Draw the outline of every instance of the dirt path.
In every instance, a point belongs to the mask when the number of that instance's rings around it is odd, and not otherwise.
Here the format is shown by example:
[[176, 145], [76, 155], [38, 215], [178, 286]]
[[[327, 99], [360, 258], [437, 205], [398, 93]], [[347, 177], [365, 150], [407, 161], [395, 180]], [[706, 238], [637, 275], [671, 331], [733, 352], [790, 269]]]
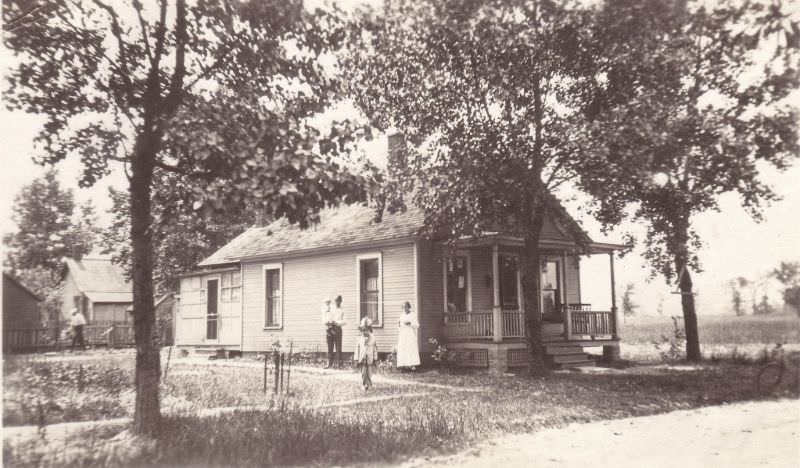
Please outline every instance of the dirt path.
[[544, 430], [536, 433], [501, 437], [479, 445], [456, 455], [413, 460], [401, 466], [408, 468], [453, 466], [468, 467], [501, 466], [505, 468], [535, 466], [539, 468], [555, 468], [586, 467], [601, 468], [650, 467], [795, 467], [800, 459], [800, 400], [781, 400], [780, 401], [744, 403], [673, 412], [659, 415], [571, 425], [564, 428]]

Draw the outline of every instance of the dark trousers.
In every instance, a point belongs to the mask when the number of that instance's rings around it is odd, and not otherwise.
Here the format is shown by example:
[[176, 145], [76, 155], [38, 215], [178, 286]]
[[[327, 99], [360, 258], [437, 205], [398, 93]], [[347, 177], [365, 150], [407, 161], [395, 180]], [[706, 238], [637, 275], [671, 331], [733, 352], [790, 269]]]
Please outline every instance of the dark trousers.
[[333, 326], [328, 328], [326, 335], [328, 354], [328, 365], [333, 367], [334, 359], [334, 349], [336, 349], [338, 365], [341, 368], [343, 363], [342, 358], [342, 328], [338, 326]]
[[76, 344], [79, 344], [80, 348], [83, 349], [85, 348], [85, 344], [83, 332], [84, 326], [82, 325], [78, 325], [73, 327], [72, 349], [74, 350]]

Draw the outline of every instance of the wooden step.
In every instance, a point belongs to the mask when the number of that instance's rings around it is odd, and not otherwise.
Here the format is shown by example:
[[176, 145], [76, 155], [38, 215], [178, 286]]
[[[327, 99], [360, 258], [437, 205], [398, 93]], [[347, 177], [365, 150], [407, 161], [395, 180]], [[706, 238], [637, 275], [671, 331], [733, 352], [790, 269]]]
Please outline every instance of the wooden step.
[[542, 326], [542, 333], [546, 333], [550, 332], [557, 333], [563, 333], [564, 331], [564, 325], [562, 324], [543, 323]]

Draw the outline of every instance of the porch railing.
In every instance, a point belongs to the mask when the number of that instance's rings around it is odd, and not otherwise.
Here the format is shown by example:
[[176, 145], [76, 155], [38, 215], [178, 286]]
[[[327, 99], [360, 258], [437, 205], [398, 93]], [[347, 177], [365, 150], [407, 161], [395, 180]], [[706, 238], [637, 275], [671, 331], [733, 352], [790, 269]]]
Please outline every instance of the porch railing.
[[612, 337], [616, 336], [616, 326], [614, 313], [610, 311], [598, 311], [578, 310], [571, 308], [565, 313], [568, 314], [565, 325], [567, 332], [567, 339], [578, 338], [591, 338]]
[[525, 337], [525, 323], [523, 311], [517, 310], [502, 310], [503, 333], [503, 337], [516, 338]]
[[447, 338], [468, 339], [492, 339], [493, 335], [493, 320], [491, 312], [471, 313], [449, 313], [445, 315], [445, 335]]
[[[590, 304], [571, 304], [562, 308], [564, 332], [564, 339], [569, 340], [606, 339], [617, 337], [615, 315], [612, 311], [592, 311]], [[490, 340], [494, 339], [494, 316], [492, 312], [465, 312], [461, 313], [445, 313], [445, 320], [444, 333], [446, 338], [453, 339], [483, 339]], [[524, 312], [519, 310], [503, 310], [498, 317], [503, 338], [521, 338], [525, 336], [525, 321]]]

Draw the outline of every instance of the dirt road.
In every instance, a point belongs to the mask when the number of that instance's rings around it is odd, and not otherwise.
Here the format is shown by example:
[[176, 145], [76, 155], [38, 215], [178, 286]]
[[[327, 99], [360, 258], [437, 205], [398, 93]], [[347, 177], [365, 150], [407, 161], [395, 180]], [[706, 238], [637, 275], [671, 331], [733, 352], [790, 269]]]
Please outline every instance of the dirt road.
[[404, 467], [454, 466], [463, 467], [525, 467], [548, 468], [591, 467], [595, 468], [656, 467], [800, 467], [800, 400], [781, 400], [777, 401], [744, 403], [673, 412], [659, 415], [572, 425], [559, 429], [550, 429], [531, 434], [507, 436], [492, 440], [455, 455], [409, 461]]

